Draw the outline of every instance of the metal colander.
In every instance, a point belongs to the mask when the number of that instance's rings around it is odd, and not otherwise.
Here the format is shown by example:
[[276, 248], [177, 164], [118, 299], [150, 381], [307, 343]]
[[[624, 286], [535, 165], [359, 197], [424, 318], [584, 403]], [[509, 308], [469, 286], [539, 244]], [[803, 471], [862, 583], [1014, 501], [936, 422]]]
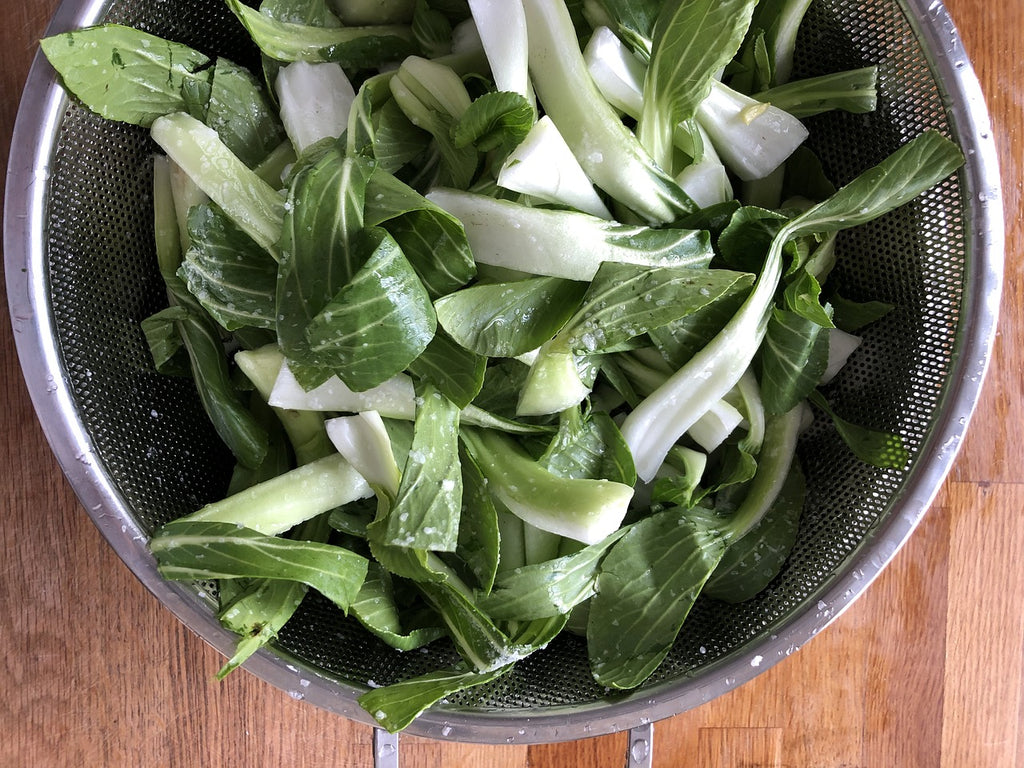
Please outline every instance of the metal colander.
[[[828, 393], [837, 411], [847, 419], [901, 434], [912, 458], [905, 470], [879, 470], [856, 461], [823, 419], [802, 438], [801, 451], [811, 491], [795, 548], [783, 572], [758, 597], [737, 607], [700, 599], [665, 664], [638, 691], [611, 698], [592, 680], [582, 640], [567, 634], [490, 685], [453, 696], [421, 717], [408, 731], [422, 736], [473, 741], [550, 742], [638, 727], [700, 704], [738, 685], [796, 650], [856, 598], [908, 537], [937, 491], [953, 459], [979, 391], [993, 336], [1001, 273], [1002, 218], [997, 171], [983, 101], [950, 19], [938, 0], [814, 0], [803, 26], [795, 77], [878, 64], [880, 108], [870, 115], [830, 114], [807, 120], [811, 141], [832, 180], [845, 182], [927, 128], [957, 139], [968, 160], [963, 170], [902, 209], [839, 238], [839, 264], [833, 278], [848, 298], [887, 300], [897, 309], [869, 330], [861, 347]], [[137, 576], [185, 623], [226, 654], [235, 640], [216, 623], [209, 586], [163, 582], [146, 547], [147, 532], [222, 494], [233, 462], [209, 427], [190, 383], [155, 374], [139, 323], [166, 302], [151, 243], [151, 144], [145, 131], [103, 121], [68, 101], [41, 58], [32, 69], [15, 132], [7, 190], [5, 244], [10, 305], [22, 363], [41, 421], [69, 479], [98, 527]], [[372, 722], [354, 701], [368, 686], [388, 684], [455, 661], [453, 647], [437, 642], [427, 652], [399, 653], [382, 644], [312, 591], [271, 652], [261, 652], [246, 665], [252, 672], [317, 704], [359, 721]], [[242, 29], [220, 0], [66, 0], [52, 23], [49, 34], [106, 20], [130, 24], [251, 66], [259, 62]]]

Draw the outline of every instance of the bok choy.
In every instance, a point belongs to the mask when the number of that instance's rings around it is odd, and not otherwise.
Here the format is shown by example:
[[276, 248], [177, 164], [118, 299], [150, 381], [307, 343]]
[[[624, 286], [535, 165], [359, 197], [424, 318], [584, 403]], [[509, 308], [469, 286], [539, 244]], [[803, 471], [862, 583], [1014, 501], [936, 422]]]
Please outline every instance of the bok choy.
[[[159, 374], [190, 376], [212, 424], [238, 464], [227, 493], [154, 530], [149, 546], [166, 578], [218, 581], [223, 624], [243, 636], [225, 674], [274, 637], [313, 589], [398, 652], [446, 642], [459, 659], [446, 667], [365, 692], [360, 702], [382, 726], [397, 731], [447, 695], [498, 680], [565, 630], [585, 635], [594, 679], [611, 690], [639, 687], [662, 664], [697, 600], [748, 600], [787, 567], [806, 491], [799, 439], [812, 413], [819, 414], [862, 462], [899, 469], [911, 458], [892, 425], [854, 425], [829, 402], [829, 384], [862, 342], [861, 329], [892, 308], [883, 301], [851, 302], [826, 281], [845, 254], [836, 234], [903, 206], [956, 171], [963, 157], [949, 138], [926, 131], [836, 190], [807, 146], [804, 118], [828, 109], [862, 112], [875, 107], [875, 67], [794, 78], [793, 60], [807, 0], [589, 0], [580, 7], [557, 0], [344, 3], [280, 0], [256, 8], [224, 0], [264, 60], [258, 74], [188, 46], [124, 26], [107, 25], [55, 35], [41, 45], [69, 90], [94, 113], [148, 130], [158, 152], [153, 165], [156, 251], [169, 306], [141, 322]], [[781, 179], [802, 175], [801, 198], [780, 201]]]

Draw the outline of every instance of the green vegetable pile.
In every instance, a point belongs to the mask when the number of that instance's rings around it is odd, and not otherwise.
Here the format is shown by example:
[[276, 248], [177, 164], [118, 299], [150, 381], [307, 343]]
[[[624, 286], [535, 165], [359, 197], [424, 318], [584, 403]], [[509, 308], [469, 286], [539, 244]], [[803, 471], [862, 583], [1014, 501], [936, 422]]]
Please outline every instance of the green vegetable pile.
[[837, 258], [836, 233], [897, 209], [953, 172], [963, 160], [955, 144], [926, 132], [837, 191], [826, 181], [800, 119], [829, 110], [868, 111], [876, 104], [874, 67], [791, 81], [796, 32], [811, 0], [264, 0], [259, 9], [225, 0], [262, 54], [261, 73], [131, 28], [109, 24], [46, 38], [42, 49], [79, 102], [106, 118], [146, 127], [158, 148], [153, 165], [154, 230], [169, 306], [142, 322], [159, 372], [193, 377], [203, 407], [238, 463], [225, 497], [155, 531], [149, 544], [166, 578], [219, 581], [220, 621], [241, 636], [223, 675], [273, 639], [312, 587], [399, 651], [450, 641], [461, 655], [459, 665], [365, 693], [359, 701], [383, 727], [396, 731], [451, 693], [493, 680], [564, 631], [585, 634], [594, 678], [613, 690], [638, 687], [662, 662], [699, 594], [736, 603], [759, 593], [781, 569], [796, 535], [805, 487], [795, 448], [814, 404], [863, 461], [899, 468], [908, 460], [898, 436], [853, 425], [833, 413], [822, 389], [858, 344], [857, 331], [890, 309], [877, 301], [856, 305], [825, 285]]

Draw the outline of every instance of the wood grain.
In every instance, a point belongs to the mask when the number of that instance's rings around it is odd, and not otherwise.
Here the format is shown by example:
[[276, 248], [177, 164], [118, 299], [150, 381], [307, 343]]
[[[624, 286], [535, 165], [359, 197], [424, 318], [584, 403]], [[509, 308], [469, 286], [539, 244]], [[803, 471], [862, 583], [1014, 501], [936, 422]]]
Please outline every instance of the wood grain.
[[[1019, 433], [1024, 415], [1024, 353], [1019, 342], [1024, 329], [1024, 228], [1021, 213], [1024, 147], [1024, 4], [1019, 0], [946, 0], [988, 99], [1001, 162], [1007, 230], [1006, 281], [1000, 332], [986, 388], [955, 469], [917, 532], [866, 594], [812, 642], [753, 681], [700, 708], [657, 724], [654, 766], [793, 768], [1024, 766], [1021, 712], [1024, 635], [1024, 522], [1022, 518], [1024, 459]], [[64, 481], [33, 414], [16, 359], [7, 309], [0, 313], [4, 542], [0, 554], [0, 675], [0, 766], [282, 766], [312, 768], [371, 766], [371, 729], [316, 709], [243, 673], [215, 683], [220, 657], [181, 625], [144, 590], [102, 540]], [[627, 738], [619, 734], [569, 743], [526, 747], [466, 745], [405, 738], [400, 749], [403, 767], [554, 768], [622, 766]], [[36, 44], [56, 0], [7, 3], [0, 33], [0, 157], [6, 158], [19, 95]]]

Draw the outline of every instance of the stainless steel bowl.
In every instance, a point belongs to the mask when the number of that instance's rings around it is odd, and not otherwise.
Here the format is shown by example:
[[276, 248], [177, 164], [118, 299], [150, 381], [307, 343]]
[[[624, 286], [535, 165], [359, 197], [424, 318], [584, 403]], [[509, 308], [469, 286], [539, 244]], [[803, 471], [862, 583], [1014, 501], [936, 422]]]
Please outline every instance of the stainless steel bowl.
[[[408, 732], [437, 739], [501, 743], [559, 741], [635, 728], [636, 739], [649, 738], [648, 724], [700, 705], [743, 683], [799, 649], [854, 601], [901, 547], [927, 510], [955, 457], [979, 392], [993, 342], [1002, 274], [1002, 211], [995, 149], [982, 96], [951, 19], [939, 0], [815, 0], [805, 24], [797, 74], [812, 74], [868, 64], [880, 65], [880, 109], [870, 116], [828, 115], [810, 120], [811, 140], [834, 179], [845, 181], [927, 127], [942, 131], [960, 143], [968, 162], [958, 174], [892, 215], [841, 237], [839, 276], [848, 295], [889, 299], [898, 309], [874, 327], [830, 394], [838, 410], [851, 419], [900, 432], [912, 456], [905, 471], [871, 469], [852, 458], [825, 422], [815, 423], [801, 444], [812, 491], [795, 550], [782, 574], [760, 597], [737, 607], [700, 600], [668, 659], [645, 686], [611, 699], [591, 679], [582, 642], [567, 636], [523, 663], [503, 681], [458, 696], [426, 712]], [[235, 638], [219, 626], [204, 586], [167, 582], [159, 576], [146, 546], [148, 531], [217, 495], [226, 483], [229, 459], [206, 424], [190, 386], [154, 373], [137, 323], [164, 301], [151, 244], [148, 155], [154, 150], [144, 131], [103, 122], [69, 102], [44, 59], [37, 57], [30, 74], [12, 141], [4, 232], [9, 303], [24, 375], [47, 437], [83, 505], [110, 544], [144, 584], [189, 627], [227, 655]], [[373, 724], [355, 701], [371, 680], [382, 685], [450, 661], [453, 651], [441, 643], [424, 654], [399, 654], [384, 647], [313, 594], [282, 634], [275, 650], [258, 653], [245, 667], [270, 683], [348, 718]], [[254, 58], [242, 31], [219, 0], [64, 0], [49, 29], [49, 34], [113, 19], [246, 62]], [[639, 740], [631, 760], [643, 764], [644, 743]]]

